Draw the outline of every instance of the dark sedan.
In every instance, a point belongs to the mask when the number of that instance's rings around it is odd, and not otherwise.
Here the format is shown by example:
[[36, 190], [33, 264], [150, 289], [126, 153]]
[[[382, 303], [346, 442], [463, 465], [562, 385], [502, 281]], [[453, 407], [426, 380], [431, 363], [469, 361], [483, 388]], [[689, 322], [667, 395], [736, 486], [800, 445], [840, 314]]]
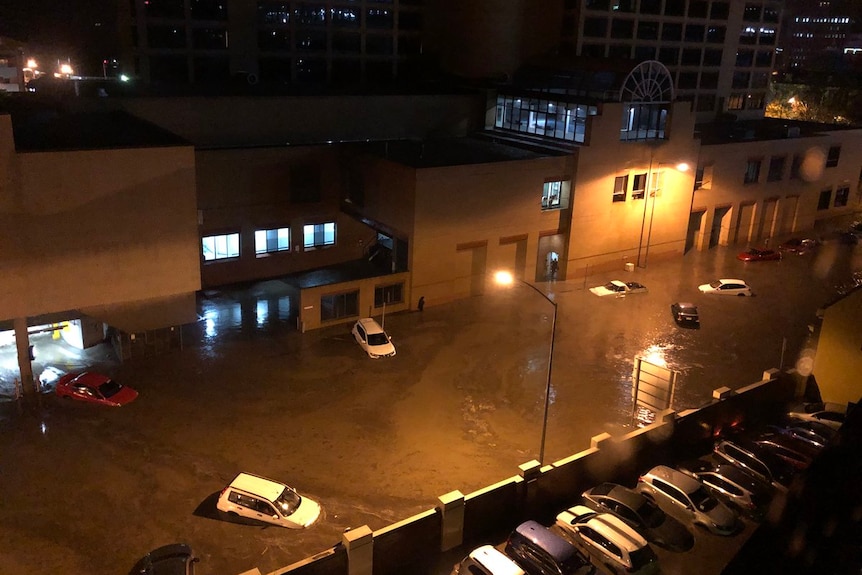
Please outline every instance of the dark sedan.
[[650, 542], [672, 551], [688, 551], [694, 544], [693, 534], [680, 522], [662, 511], [657, 504], [635, 491], [613, 483], [604, 483], [582, 493], [583, 503], [594, 511], [611, 513], [639, 532]]
[[180, 543], [162, 546], [148, 553], [135, 564], [128, 575], [194, 575], [194, 566], [198, 561], [189, 545]]
[[698, 309], [695, 304], [687, 302], [677, 302], [672, 304], [671, 305], [671, 313], [674, 320], [678, 325], [697, 328], [700, 324], [699, 319]]
[[748, 262], [755, 261], [760, 261], [781, 260], [781, 252], [765, 248], [751, 248], [738, 254], [737, 259]]

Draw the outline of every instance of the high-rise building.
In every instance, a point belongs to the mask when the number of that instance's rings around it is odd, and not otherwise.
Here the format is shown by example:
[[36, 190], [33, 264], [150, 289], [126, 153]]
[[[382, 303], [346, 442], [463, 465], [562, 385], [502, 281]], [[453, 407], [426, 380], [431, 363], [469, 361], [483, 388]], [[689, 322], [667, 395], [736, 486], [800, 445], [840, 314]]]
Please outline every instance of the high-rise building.
[[[788, 0], [783, 21], [784, 32], [780, 44], [780, 55], [776, 63], [776, 69], [792, 78], [821, 73], [835, 73], [847, 67], [860, 46], [853, 34], [859, 23], [860, 7], [857, 2], [849, 2], [841, 0], [821, 0], [816, 2], [799, 0]], [[848, 47], [852, 53], [847, 53]]]

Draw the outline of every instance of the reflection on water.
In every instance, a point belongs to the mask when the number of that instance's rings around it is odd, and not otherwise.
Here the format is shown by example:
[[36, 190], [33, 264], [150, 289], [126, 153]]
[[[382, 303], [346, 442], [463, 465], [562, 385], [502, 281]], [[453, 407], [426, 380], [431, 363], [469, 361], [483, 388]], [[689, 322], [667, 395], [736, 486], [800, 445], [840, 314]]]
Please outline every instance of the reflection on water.
[[199, 312], [200, 338], [209, 350], [227, 336], [252, 333], [256, 331], [269, 331], [274, 328], [292, 328], [295, 324], [292, 312], [291, 295], [260, 293], [265, 290], [247, 290], [234, 292], [228, 296], [220, 294], [199, 300]]

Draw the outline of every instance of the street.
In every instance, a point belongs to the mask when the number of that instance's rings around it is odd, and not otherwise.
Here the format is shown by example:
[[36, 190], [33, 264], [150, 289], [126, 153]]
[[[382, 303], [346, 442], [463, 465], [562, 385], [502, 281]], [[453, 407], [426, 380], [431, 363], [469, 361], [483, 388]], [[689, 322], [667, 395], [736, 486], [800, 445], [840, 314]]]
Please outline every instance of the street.
[[[399, 352], [395, 358], [370, 360], [352, 338], [348, 324], [302, 334], [277, 314], [254, 318], [254, 299], [266, 297], [264, 289], [229, 289], [203, 294], [202, 309], [217, 311], [188, 334], [184, 351], [106, 367], [116, 379], [140, 391], [140, 398], [126, 407], [111, 409], [59, 400], [50, 393], [28, 401], [0, 403], [0, 488], [4, 493], [0, 526], [5, 572], [20, 574], [69, 573], [124, 574], [148, 550], [173, 542], [188, 542], [200, 557], [199, 575], [229, 575], [257, 567], [264, 574], [333, 546], [345, 529], [366, 524], [374, 530], [435, 506], [437, 497], [455, 489], [467, 493], [517, 473], [518, 465], [539, 456], [553, 305], [527, 287], [517, 283], [509, 288], [491, 287], [482, 296], [408, 313], [387, 315], [384, 324]], [[545, 453], [546, 463], [588, 448], [591, 436], [631, 429], [631, 365], [636, 354], [657, 353], [681, 374], [672, 407], [680, 411], [708, 402], [715, 387], [742, 387], [760, 379], [765, 369], [798, 365], [810, 370], [811, 326], [817, 326], [816, 312], [854, 269], [862, 269], [862, 247], [828, 244], [813, 253], [776, 262], [743, 263], [734, 259], [738, 248], [718, 248], [637, 269], [536, 285], [559, 305]], [[215, 511], [215, 496], [241, 470], [286, 482], [323, 505], [318, 523], [303, 531], [228, 522]], [[696, 286], [720, 277], [745, 278], [757, 296], [745, 298], [701, 295]], [[613, 279], [642, 282], [650, 291], [621, 298], [595, 296], [586, 289]], [[668, 306], [683, 299], [700, 307], [701, 329], [682, 329], [674, 325]]]

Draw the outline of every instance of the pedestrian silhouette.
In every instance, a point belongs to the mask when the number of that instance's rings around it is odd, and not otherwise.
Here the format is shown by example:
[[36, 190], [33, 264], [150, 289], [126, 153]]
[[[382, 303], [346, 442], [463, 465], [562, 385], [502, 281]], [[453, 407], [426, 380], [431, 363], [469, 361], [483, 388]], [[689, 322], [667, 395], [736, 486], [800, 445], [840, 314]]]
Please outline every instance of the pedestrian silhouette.
[[417, 306], [419, 311], [421, 312], [424, 310], [425, 300], [424, 296], [421, 296], [418, 301], [418, 302]]

